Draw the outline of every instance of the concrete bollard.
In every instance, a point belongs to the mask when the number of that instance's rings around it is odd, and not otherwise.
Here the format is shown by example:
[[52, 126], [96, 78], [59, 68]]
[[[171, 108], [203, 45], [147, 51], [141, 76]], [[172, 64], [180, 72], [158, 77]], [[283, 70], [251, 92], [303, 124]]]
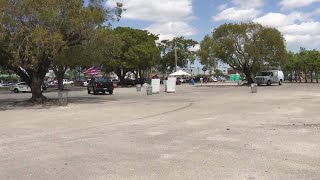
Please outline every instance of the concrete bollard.
[[147, 93], [147, 95], [152, 95], [152, 86], [150, 85], [148, 85], [146, 89]]
[[137, 84], [136, 87], [137, 92], [141, 92], [141, 88], [142, 88], [140, 84]]

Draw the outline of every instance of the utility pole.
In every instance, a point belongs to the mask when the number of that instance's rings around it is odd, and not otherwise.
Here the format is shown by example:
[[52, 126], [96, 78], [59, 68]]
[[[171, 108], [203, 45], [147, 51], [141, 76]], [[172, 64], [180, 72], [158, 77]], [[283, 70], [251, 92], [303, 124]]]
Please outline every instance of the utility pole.
[[178, 60], [177, 54], [177, 50], [176, 41], [175, 43], [175, 72], [177, 72], [177, 58]]

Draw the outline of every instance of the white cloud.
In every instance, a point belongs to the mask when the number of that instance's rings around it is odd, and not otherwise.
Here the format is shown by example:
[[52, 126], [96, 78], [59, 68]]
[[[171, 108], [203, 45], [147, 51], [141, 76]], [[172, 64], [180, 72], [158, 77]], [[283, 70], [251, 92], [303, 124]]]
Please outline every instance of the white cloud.
[[312, 4], [318, 2], [320, 2], [320, 0], [282, 0], [279, 4], [281, 7], [281, 9], [294, 9], [304, 7], [310, 6]]
[[261, 8], [264, 4], [263, 0], [245, 0], [247, 1], [239, 0], [231, 0], [232, 7], [228, 7], [228, 3], [218, 6], [218, 11], [221, 11], [216, 15], [211, 18], [215, 21], [220, 21], [224, 20], [233, 21], [246, 21], [251, 20], [255, 18], [259, 15], [261, 14]]
[[254, 21], [266, 26], [273, 27], [277, 28], [283, 35], [285, 39], [289, 49], [294, 50], [298, 50], [300, 46], [309, 49], [320, 48], [320, 22], [313, 20], [312, 15], [315, 13], [309, 13], [293, 12], [289, 14], [275, 13], [269, 13], [259, 18], [254, 19]]
[[279, 13], [269, 13], [265, 15], [252, 21], [257, 22], [263, 25], [268, 26], [275, 27], [279, 27], [285, 24], [289, 24], [293, 22], [289, 22], [286, 15]]
[[189, 48], [190, 51], [198, 51], [200, 48], [200, 44], [197, 44], [193, 47]]
[[257, 22], [263, 25], [273, 27], [280, 27], [286, 25], [292, 24], [297, 22], [301, 22], [306, 20], [310, 17], [306, 14], [301, 13], [297, 12], [293, 12], [288, 15], [280, 13], [269, 13], [261, 17], [257, 18], [252, 21]]
[[139, 20], [151, 22], [151, 26], [144, 28], [155, 34], [160, 34], [161, 39], [171, 38], [177, 36], [190, 36], [196, 34], [194, 28], [190, 26], [189, 22], [193, 19], [192, 0], [153, 0], [147, 3], [146, 0], [107, 0], [107, 6], [114, 6], [118, 2], [123, 3], [124, 9], [127, 9], [122, 13], [122, 18], [126, 19]]
[[279, 26], [279, 30], [283, 33], [285, 34], [296, 35], [320, 35], [319, 31], [320, 27], [320, 22], [303, 22], [305, 23], [297, 24], [288, 25], [280, 27]]
[[284, 37], [286, 40], [287, 44], [290, 50], [291, 49], [297, 50], [301, 47], [303, 47], [307, 49], [319, 49], [320, 47], [320, 34], [316, 35], [304, 34], [306, 35], [299, 35], [285, 34]]
[[242, 0], [232, 0], [232, 3], [238, 6], [245, 8], [259, 8], [263, 6], [264, 4], [263, 0], [244, 0], [246, 1]]
[[191, 36], [195, 34], [196, 34], [196, 30], [187, 23], [185, 22], [180, 21], [176, 21], [176, 22], [171, 21], [169, 22], [165, 22], [161, 23], [159, 22], [155, 23], [145, 29], [153, 33], [158, 34], [159, 34], [159, 40], [170, 39], [175, 38], [173, 37], [183, 36], [188, 37], [186, 36]]
[[147, 2], [144, 0], [108, 0], [107, 3], [108, 6], [114, 6], [117, 2], [121, 2], [126, 10], [123, 14], [123, 18], [139, 20], [154, 21], [160, 21], [175, 20], [189, 17], [192, 13], [192, 0], [152, 0], [152, 2]]
[[[229, 0], [229, 2], [221, 5], [216, 9], [220, 12], [211, 18], [215, 21], [232, 21], [236, 22], [243, 21], [250, 21], [257, 22], [265, 26], [273, 27], [278, 29], [283, 35], [290, 50], [298, 50], [300, 46], [310, 49], [316, 48], [319, 49], [320, 47], [320, 23], [319, 19], [320, 9], [316, 7], [315, 3], [320, 2], [320, 0], [280, 0], [279, 5], [282, 10], [289, 10], [282, 13], [274, 12], [270, 12], [263, 15], [260, 14], [264, 11], [263, 6], [268, 1], [260, 0]], [[311, 11], [307, 11], [303, 12], [302, 9], [298, 11], [294, 9], [311, 6], [312, 4], [314, 7]]]
[[228, 20], [233, 21], [246, 21], [251, 20], [257, 17], [261, 12], [258, 10], [254, 8], [244, 9], [240, 9], [232, 7], [224, 10], [215, 16], [213, 18], [214, 21]]

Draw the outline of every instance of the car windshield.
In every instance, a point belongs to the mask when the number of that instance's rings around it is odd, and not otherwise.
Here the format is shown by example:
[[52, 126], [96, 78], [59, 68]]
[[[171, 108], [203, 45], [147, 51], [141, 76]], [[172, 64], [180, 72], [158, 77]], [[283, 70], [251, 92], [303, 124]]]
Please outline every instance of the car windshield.
[[100, 83], [104, 83], [109, 81], [108, 78], [102, 77], [100, 78], [96, 78], [95, 81]]
[[269, 76], [273, 73], [271, 72], [260, 72], [256, 75], [259, 76]]

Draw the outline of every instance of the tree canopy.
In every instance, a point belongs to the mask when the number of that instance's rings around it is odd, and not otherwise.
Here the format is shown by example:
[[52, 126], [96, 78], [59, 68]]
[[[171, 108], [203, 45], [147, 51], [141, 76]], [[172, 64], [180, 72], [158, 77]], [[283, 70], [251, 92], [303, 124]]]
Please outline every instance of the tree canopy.
[[200, 43], [200, 48], [198, 52], [198, 56], [201, 64], [206, 66], [209, 69], [210, 73], [211, 75], [212, 73], [212, 71], [216, 68], [217, 64], [217, 59], [216, 57], [212, 46], [214, 42], [213, 37], [206, 35], [202, 41]]
[[126, 27], [119, 27], [114, 30], [114, 34], [117, 38], [119, 40], [114, 42], [112, 53], [108, 54], [111, 56], [106, 56], [105, 67], [108, 71], [113, 71], [117, 74], [120, 79], [123, 79], [126, 73], [130, 71], [136, 73], [143, 73], [143, 71], [146, 71], [155, 66], [156, 63], [160, 57], [160, 53], [155, 41], [158, 39], [158, 36], [144, 30], [134, 29]]
[[[320, 71], [320, 52], [314, 49], [312, 50], [307, 50], [304, 48], [300, 48], [300, 51], [296, 53], [292, 52], [289, 52], [287, 57], [288, 57], [286, 62], [284, 68], [286, 71], [290, 72], [291, 78], [290, 76], [290, 80], [293, 80], [293, 74], [295, 74], [295, 81], [300, 81], [300, 83], [302, 79], [301, 75], [303, 72], [305, 76], [304, 78], [307, 83], [309, 78], [310, 78], [311, 82], [313, 82], [314, 76], [313, 76], [315, 73], [316, 77], [316, 81], [319, 82], [318, 78], [318, 74]], [[307, 74], [310, 74], [310, 77], [307, 78]], [[300, 77], [298, 79], [297, 75], [298, 76]]]
[[191, 39], [186, 39], [183, 37], [178, 37], [171, 40], [163, 40], [159, 43], [159, 47], [161, 52], [162, 57], [159, 62], [158, 65], [159, 70], [163, 72], [172, 72], [175, 68], [175, 47], [177, 50], [177, 58], [178, 56], [177, 65], [180, 67], [186, 67], [190, 61], [192, 64], [196, 58], [196, 53], [195, 51], [191, 51], [190, 48], [195, 47], [198, 43], [198, 42]]
[[239, 71], [245, 74], [249, 83], [253, 82], [252, 76], [258, 71], [263, 69], [272, 68], [278, 68], [284, 63], [286, 54], [286, 50], [285, 46], [284, 39], [279, 31], [273, 28], [265, 27], [259, 24], [253, 23], [247, 23], [233, 24], [231, 23], [222, 25], [213, 31], [213, 37], [214, 41], [213, 46], [214, 52], [216, 57], [229, 65], [234, 69]]
[[45, 99], [41, 91], [41, 87], [45, 75], [52, 64], [61, 52], [66, 51], [85, 42], [90, 39], [91, 35], [95, 30], [109, 19], [119, 17], [122, 5], [120, 3], [114, 10], [107, 10], [104, 8], [103, 1], [91, 1], [86, 7], [82, 0], [0, 0], [0, 32], [1, 36], [0, 41], [0, 65], [10, 69], [17, 73], [22, 79], [28, 83], [32, 90], [32, 100]]

